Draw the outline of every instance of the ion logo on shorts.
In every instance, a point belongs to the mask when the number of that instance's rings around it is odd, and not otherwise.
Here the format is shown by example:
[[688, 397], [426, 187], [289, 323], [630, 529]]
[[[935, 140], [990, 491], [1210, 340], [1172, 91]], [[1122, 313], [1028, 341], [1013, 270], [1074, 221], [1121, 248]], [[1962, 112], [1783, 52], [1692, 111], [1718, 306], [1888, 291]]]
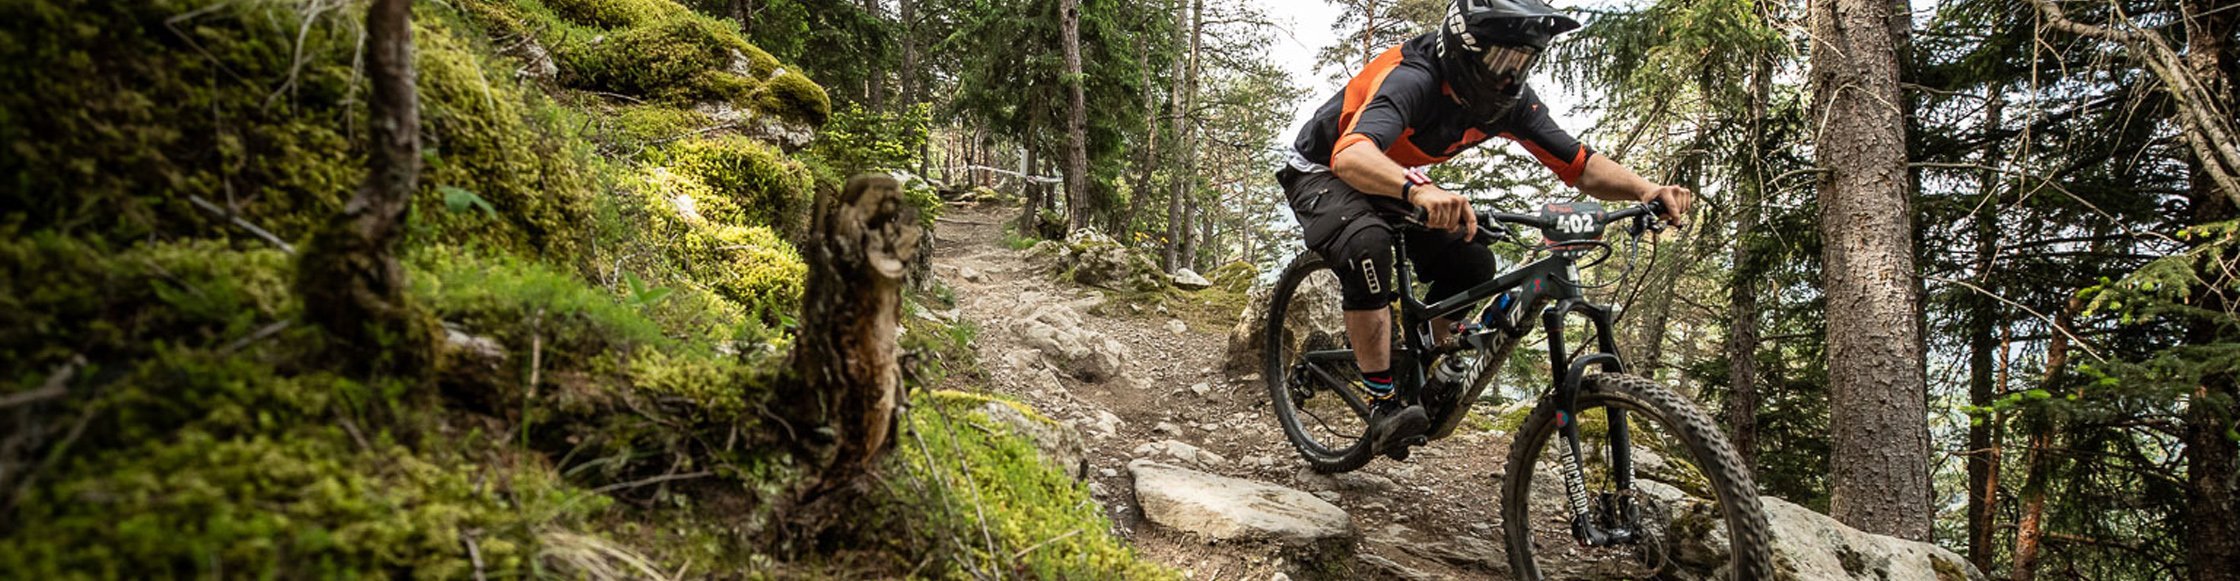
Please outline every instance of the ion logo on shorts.
[[1377, 274], [1374, 268], [1374, 264], [1371, 259], [1363, 258], [1360, 263], [1363, 276], [1367, 282], [1369, 292], [1373, 295], [1382, 293], [1382, 280]]

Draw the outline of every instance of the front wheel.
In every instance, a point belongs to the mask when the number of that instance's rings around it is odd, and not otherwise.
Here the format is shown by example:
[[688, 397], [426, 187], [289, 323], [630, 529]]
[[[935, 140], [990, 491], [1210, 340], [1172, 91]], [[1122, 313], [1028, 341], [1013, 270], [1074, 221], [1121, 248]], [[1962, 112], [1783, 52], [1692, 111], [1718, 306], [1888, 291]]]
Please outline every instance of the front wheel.
[[[1544, 397], [1515, 436], [1502, 485], [1501, 511], [1509, 559], [1517, 579], [1772, 579], [1774, 574], [1767, 523], [1750, 472], [1714, 424], [1692, 403], [1649, 380], [1629, 375], [1604, 373], [1584, 377], [1573, 417], [1579, 431], [1581, 482], [1592, 528], [1625, 532], [1631, 540], [1592, 547], [1575, 536], [1576, 517], [1562, 473], [1565, 446], [1554, 396]], [[1631, 475], [1620, 475], [1611, 460], [1622, 454], [1631, 457]], [[1621, 491], [1620, 480], [1633, 481]]]

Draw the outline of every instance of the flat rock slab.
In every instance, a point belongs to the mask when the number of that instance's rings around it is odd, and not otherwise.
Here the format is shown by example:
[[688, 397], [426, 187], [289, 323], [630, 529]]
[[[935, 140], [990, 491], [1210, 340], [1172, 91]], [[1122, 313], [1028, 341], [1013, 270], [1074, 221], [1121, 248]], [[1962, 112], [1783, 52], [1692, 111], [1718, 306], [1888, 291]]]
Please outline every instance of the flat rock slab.
[[1291, 546], [1306, 546], [1355, 536], [1356, 530], [1350, 515], [1338, 507], [1308, 493], [1254, 481], [1226, 477], [1141, 459], [1129, 463], [1140, 508], [1149, 520], [1166, 527], [1224, 541], [1272, 541]]
[[1934, 545], [1861, 532], [1826, 516], [1777, 498], [1761, 497], [1771, 529], [1778, 571], [1802, 579], [1853, 580], [1915, 579], [1941, 581], [1982, 581], [1986, 577], [1972, 565], [1953, 552]]

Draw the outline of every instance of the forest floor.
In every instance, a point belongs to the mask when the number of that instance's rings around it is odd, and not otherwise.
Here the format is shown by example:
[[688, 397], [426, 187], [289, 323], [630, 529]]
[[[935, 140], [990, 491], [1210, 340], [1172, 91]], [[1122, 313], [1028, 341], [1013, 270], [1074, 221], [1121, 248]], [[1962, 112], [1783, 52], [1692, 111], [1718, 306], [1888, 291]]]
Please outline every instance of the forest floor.
[[[1197, 579], [1267, 579], [1296, 566], [1274, 547], [1212, 543], [1147, 522], [1137, 509], [1127, 464], [1133, 459], [1159, 455], [1146, 444], [1176, 440], [1218, 455], [1190, 466], [1203, 471], [1313, 492], [1347, 511], [1362, 534], [1355, 561], [1341, 565], [1366, 578], [1505, 578], [1507, 570], [1498, 539], [1496, 473], [1508, 448], [1508, 435], [1464, 428], [1453, 437], [1417, 449], [1406, 462], [1379, 458], [1363, 469], [1334, 478], [1310, 472], [1290, 447], [1271, 412], [1259, 377], [1229, 378], [1220, 372], [1229, 330], [1237, 321], [1236, 306], [1221, 316], [1205, 316], [1206, 305], [1147, 306], [1110, 292], [1061, 281], [1005, 244], [1003, 223], [1016, 209], [955, 207], [937, 223], [935, 270], [954, 289], [959, 317], [979, 328], [976, 349], [991, 390], [1019, 399], [1052, 418], [1078, 427], [1087, 443], [1087, 474], [1093, 493], [1144, 558], [1169, 565]], [[1015, 321], [1042, 305], [1068, 304], [1080, 313], [1083, 324], [1128, 347], [1125, 370], [1110, 380], [1089, 384], [1048, 366], [1015, 330]]]

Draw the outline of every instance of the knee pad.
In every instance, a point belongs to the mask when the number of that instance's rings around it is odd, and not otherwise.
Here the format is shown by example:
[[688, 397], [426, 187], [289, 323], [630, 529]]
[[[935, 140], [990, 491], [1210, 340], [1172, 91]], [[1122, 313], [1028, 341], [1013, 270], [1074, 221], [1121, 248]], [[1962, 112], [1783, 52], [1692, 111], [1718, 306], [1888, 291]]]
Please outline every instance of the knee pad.
[[1398, 296], [1393, 277], [1393, 246], [1391, 228], [1380, 221], [1369, 219], [1357, 219], [1334, 242], [1324, 255], [1340, 282], [1343, 299], [1342, 309], [1352, 311], [1386, 309]]

